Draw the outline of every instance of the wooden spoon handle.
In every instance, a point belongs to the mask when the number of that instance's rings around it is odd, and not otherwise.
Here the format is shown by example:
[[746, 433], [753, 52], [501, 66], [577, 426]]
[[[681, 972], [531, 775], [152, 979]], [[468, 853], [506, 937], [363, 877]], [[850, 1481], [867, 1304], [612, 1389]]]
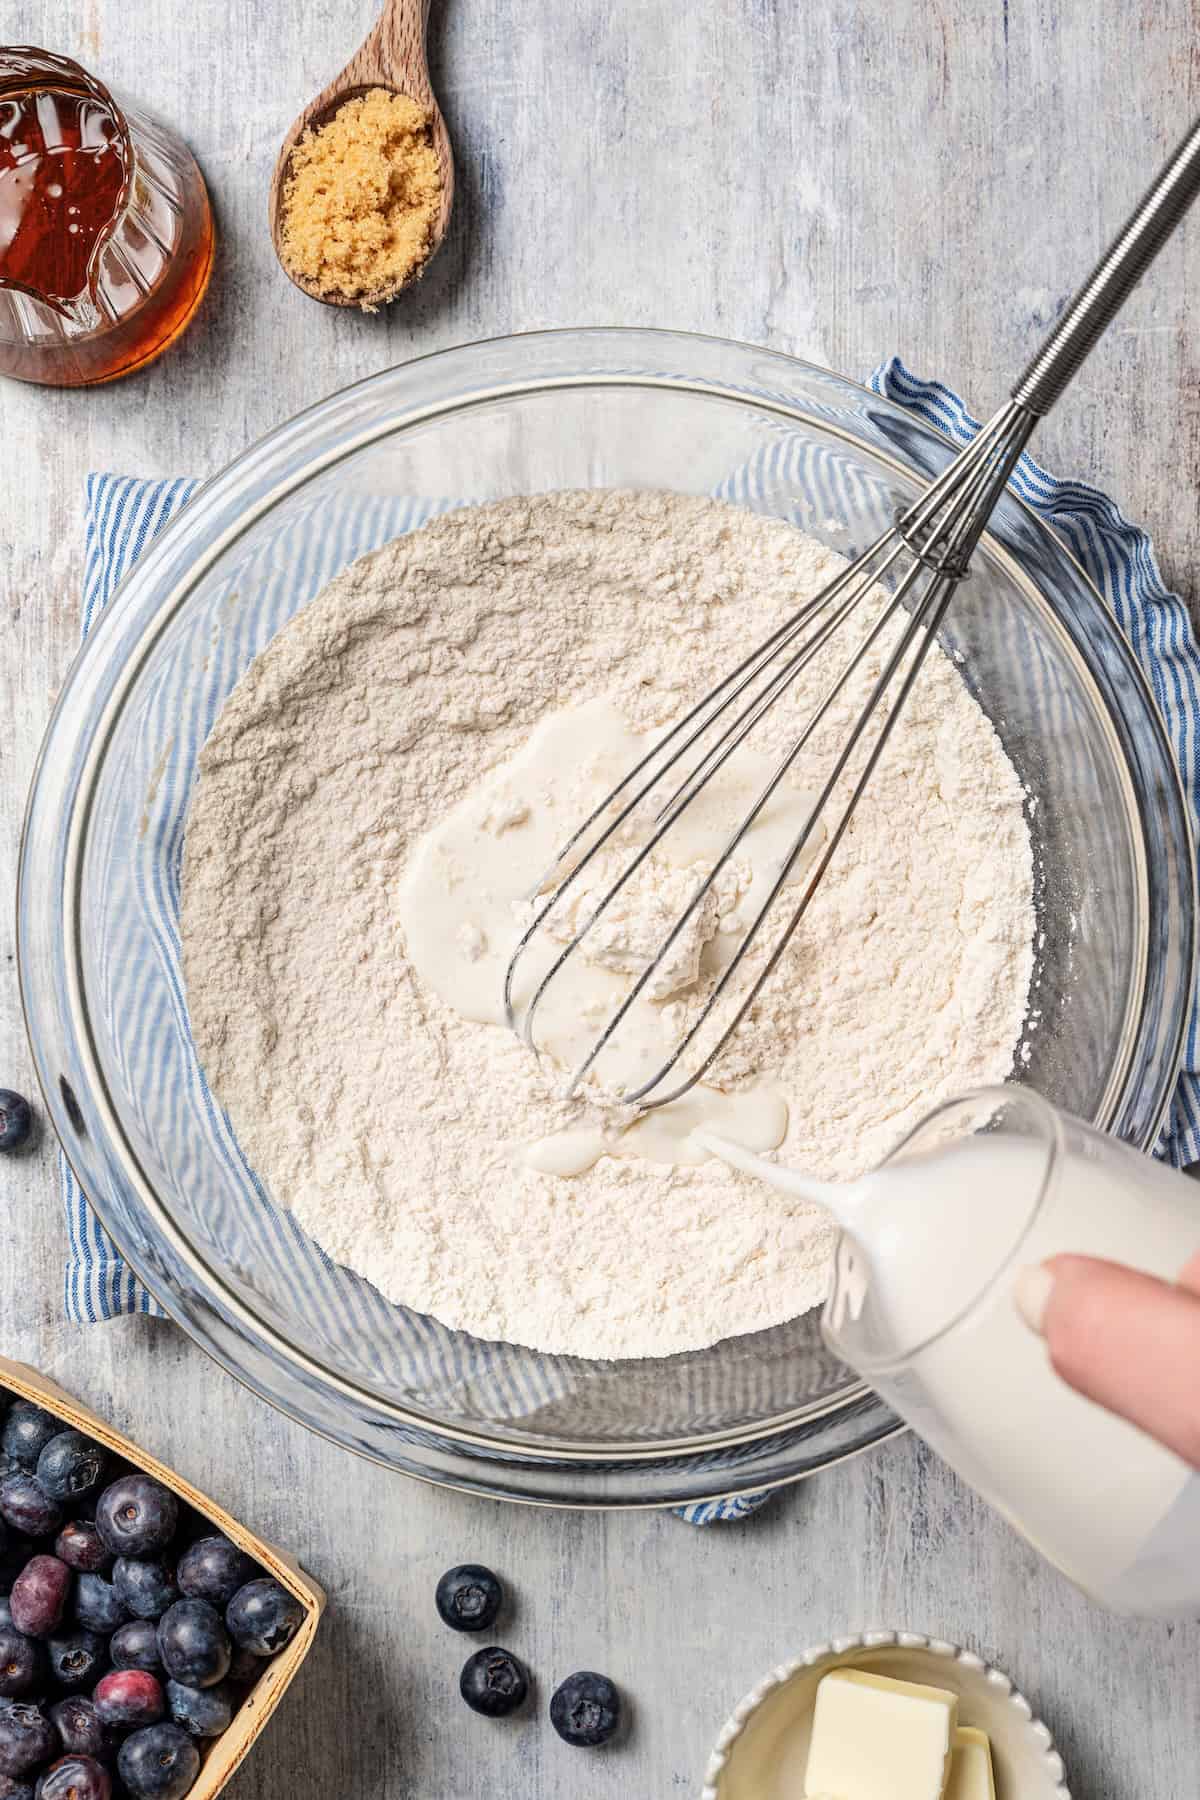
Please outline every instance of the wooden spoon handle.
[[369, 86], [376, 83], [393, 88], [424, 104], [431, 104], [434, 98], [428, 72], [426, 37], [430, 0], [387, 0], [379, 20], [348, 65], [341, 79], [343, 87]]

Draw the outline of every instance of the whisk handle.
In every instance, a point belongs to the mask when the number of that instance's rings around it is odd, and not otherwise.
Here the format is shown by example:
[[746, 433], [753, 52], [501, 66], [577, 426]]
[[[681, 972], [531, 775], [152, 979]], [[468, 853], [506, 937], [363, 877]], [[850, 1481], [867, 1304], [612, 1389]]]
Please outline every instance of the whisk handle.
[[1200, 123], [1197, 119], [1052, 331], [1011, 391], [1012, 400], [1039, 417], [1049, 412], [1200, 192]]

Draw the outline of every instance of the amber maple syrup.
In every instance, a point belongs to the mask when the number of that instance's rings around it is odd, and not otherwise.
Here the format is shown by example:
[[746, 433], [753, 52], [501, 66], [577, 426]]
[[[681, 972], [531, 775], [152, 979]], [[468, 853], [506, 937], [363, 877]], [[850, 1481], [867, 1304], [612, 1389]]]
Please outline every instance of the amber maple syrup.
[[202, 178], [187, 148], [164, 128], [121, 111], [106, 90], [76, 64], [40, 50], [0, 50], [0, 373], [53, 385], [75, 386], [107, 381], [141, 366], [163, 351], [190, 321], [207, 285], [213, 250], [211, 214]]

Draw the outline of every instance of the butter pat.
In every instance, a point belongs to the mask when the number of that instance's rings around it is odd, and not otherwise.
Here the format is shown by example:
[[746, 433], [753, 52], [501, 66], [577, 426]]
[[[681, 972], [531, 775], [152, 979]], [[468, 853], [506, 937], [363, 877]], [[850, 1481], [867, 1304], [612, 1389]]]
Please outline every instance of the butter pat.
[[983, 1731], [974, 1727], [957, 1726], [953, 1735], [950, 1773], [946, 1789], [945, 1800], [996, 1800], [989, 1739]]
[[[957, 1718], [957, 1696], [947, 1691], [847, 1668], [828, 1673], [818, 1685], [805, 1783], [806, 1800], [835, 1795], [840, 1800], [941, 1800], [948, 1776]], [[973, 1800], [973, 1790], [966, 1789], [967, 1800]]]

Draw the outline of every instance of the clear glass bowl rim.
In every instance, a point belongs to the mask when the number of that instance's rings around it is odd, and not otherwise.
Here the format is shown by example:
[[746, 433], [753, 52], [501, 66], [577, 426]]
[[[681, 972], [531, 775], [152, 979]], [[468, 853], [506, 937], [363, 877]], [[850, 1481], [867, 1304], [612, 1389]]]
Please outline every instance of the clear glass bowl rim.
[[[165, 591], [138, 636], [135, 652], [117, 678], [119, 703], [168, 615], [184, 603], [194, 581], [259, 518], [313, 477], [366, 446], [424, 420], [499, 398], [570, 386], [657, 386], [735, 400], [802, 420], [815, 419], [801, 399], [787, 397], [788, 382], [814, 378], [857, 402], [866, 399], [937, 442], [949, 443], [942, 433], [852, 379], [801, 359], [716, 336], [632, 327], [583, 327], [483, 339], [433, 352], [376, 372], [304, 409], [259, 439], [200, 487], [121, 585], [67, 673], [35, 767], [22, 837], [18, 891], [18, 964], [24, 1013], [46, 1106], [84, 1193], [90, 1185], [71, 1155], [72, 1125], [69, 1109], [39, 1050], [34, 982], [23, 949], [31, 829], [47, 754], [74, 701], [83, 671], [96, 668], [118, 619], [120, 599], [156, 584], [160, 565], [179, 560], [186, 541], [199, 536], [206, 513], [242, 493], [269, 466], [274, 479], [236, 520], [203, 544], [203, 555]], [[594, 1470], [637, 1469], [670, 1457], [680, 1478], [671, 1491], [635, 1499], [553, 1497], [550, 1503], [574, 1505], [665, 1505], [789, 1481], [890, 1436], [899, 1423], [863, 1383], [851, 1383], [836, 1395], [751, 1424], [699, 1437], [622, 1445], [545, 1440], [544, 1449], [459, 1426], [398, 1403], [330, 1369], [253, 1312], [183, 1232], [141, 1172], [105, 1090], [90, 1034], [79, 971], [72, 900], [79, 881], [90, 800], [89, 782], [102, 764], [113, 700], [90, 733], [82, 774], [75, 782], [64, 890], [53, 902], [64, 915], [63, 942], [73, 948], [66, 973], [72, 1028], [108, 1130], [104, 1147], [162, 1235], [187, 1267], [205, 1302], [200, 1309], [155, 1281], [139, 1255], [126, 1251], [99, 1201], [92, 1206], [133, 1269], [173, 1319], [238, 1379], [311, 1429], [338, 1440], [338, 1433], [308, 1415], [296, 1396], [287, 1397], [239, 1365], [229, 1346], [245, 1335], [326, 1394], [371, 1410], [387, 1424], [431, 1434], [453, 1450], [514, 1459], [487, 1466], [499, 1480], [454, 1480], [439, 1472], [427, 1478], [512, 1498], [545, 1501], [545, 1494], [519, 1492], [510, 1479], [522, 1465], [554, 1469], [570, 1480]], [[575, 372], [531, 378], [516, 371], [489, 388], [464, 387], [434, 405], [414, 407], [400, 396], [369, 425], [333, 442], [357, 400], [432, 367], [450, 368], [482, 354], [533, 354], [542, 344], [560, 353], [574, 349]], [[808, 1435], [822, 1420], [856, 1409], [861, 1427], [853, 1444], [823, 1459], [770, 1476], [755, 1457], [753, 1471], [710, 1471], [707, 1485], [682, 1479], [681, 1459]], [[671, 350], [753, 361], [745, 387], [671, 366]], [[1155, 1140], [1169, 1104], [1186, 1044], [1185, 1014], [1160, 1065], [1161, 1101], [1141, 1134], [1143, 1149]], [[1189, 830], [1181, 779], [1147, 682], [1122, 636], [1114, 633], [1127, 675], [1141, 689], [1159, 730], [1163, 766], [1173, 773], [1182, 825]], [[1104, 602], [1078, 561], [1030, 509], [1015, 501], [1107, 617]], [[1192, 891], [1185, 956], [1195, 961], [1195, 858], [1188, 838]], [[214, 1316], [235, 1319], [235, 1332], [213, 1333], [203, 1321]], [[759, 384], [764, 364], [778, 372], [779, 386], [768, 394]], [[914, 470], [893, 455], [894, 470], [911, 481]], [[889, 453], [874, 446], [869, 453], [886, 466]], [[837, 437], [838, 424], [821, 419], [820, 427]], [[992, 542], [993, 551], [1010, 564], [1010, 553]]]

